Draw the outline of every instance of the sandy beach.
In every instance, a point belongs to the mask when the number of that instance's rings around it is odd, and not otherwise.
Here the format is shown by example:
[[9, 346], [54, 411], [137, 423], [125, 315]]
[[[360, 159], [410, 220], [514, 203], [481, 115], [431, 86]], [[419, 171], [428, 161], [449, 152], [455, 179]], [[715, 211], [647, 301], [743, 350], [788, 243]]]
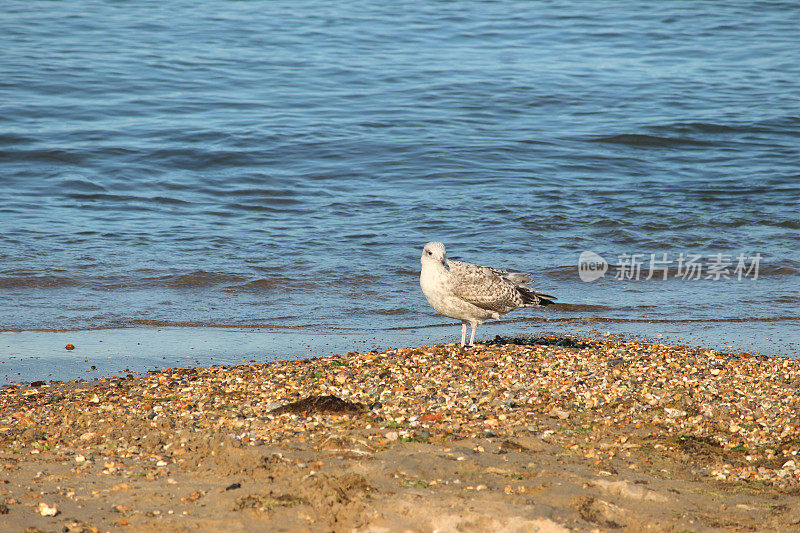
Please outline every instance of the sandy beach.
[[800, 365], [798, 361], [643, 343], [631, 340], [545, 337], [537, 339], [507, 339], [465, 350], [455, 345], [411, 348], [244, 366], [178, 369], [90, 382], [38, 383], [4, 387], [0, 398], [0, 531], [188, 531], [787, 531], [800, 529]]

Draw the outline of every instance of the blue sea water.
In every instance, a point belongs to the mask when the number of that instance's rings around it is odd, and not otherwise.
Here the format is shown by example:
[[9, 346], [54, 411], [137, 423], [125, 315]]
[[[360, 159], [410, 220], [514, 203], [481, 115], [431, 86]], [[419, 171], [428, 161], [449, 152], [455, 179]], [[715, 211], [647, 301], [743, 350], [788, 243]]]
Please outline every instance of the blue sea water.
[[[800, 7], [796, 2], [611, 1], [483, 2], [137, 1], [7, 1], [0, 13], [0, 380], [13, 381], [100, 375], [161, 365], [226, 363], [357, 349], [454, 341], [459, 324], [433, 313], [418, 288], [418, 257], [425, 241], [442, 240], [453, 258], [533, 272], [537, 289], [558, 296], [561, 306], [511, 313], [503, 323], [479, 327], [478, 338], [546, 331], [634, 333], [723, 349], [796, 356], [800, 339], [800, 62], [798, 58]], [[588, 283], [579, 278], [578, 257], [591, 250], [612, 264], [604, 277]], [[705, 270], [697, 281], [680, 275], [678, 260], [693, 253], [707, 270], [716, 256], [722, 275]], [[667, 259], [667, 279], [649, 273], [650, 256]], [[738, 280], [738, 257], [759, 270]], [[634, 253], [644, 262], [639, 277], [625, 265]], [[74, 353], [63, 350], [69, 339], [78, 340]]]

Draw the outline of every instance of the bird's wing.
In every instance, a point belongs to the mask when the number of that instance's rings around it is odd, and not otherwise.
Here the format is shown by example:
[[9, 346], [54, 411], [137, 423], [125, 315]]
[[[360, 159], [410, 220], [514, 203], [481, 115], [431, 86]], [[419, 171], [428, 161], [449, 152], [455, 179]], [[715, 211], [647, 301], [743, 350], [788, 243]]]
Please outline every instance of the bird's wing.
[[475, 306], [491, 311], [502, 313], [523, 305], [523, 298], [516, 284], [505, 277], [504, 272], [493, 268], [456, 261], [448, 261], [450, 276], [450, 290], [453, 295]]

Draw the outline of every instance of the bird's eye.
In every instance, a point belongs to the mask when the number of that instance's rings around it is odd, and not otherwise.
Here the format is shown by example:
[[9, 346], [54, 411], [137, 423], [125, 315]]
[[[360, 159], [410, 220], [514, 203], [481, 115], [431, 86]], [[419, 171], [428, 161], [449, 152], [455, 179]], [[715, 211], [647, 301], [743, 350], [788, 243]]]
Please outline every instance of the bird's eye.
[[428, 250], [429, 251], [426, 251], [428, 255], [432, 255], [432, 252]]

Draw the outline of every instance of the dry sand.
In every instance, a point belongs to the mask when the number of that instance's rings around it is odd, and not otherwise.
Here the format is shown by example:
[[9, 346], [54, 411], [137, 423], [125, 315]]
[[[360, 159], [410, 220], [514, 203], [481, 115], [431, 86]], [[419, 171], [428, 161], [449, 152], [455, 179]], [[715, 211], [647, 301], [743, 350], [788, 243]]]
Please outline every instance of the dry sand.
[[451, 344], [258, 365], [166, 370], [146, 376], [4, 388], [0, 397], [0, 531], [542, 531], [799, 531], [800, 523], [800, 365], [797, 361], [613, 340], [542, 338], [499, 343], [464, 350]]

